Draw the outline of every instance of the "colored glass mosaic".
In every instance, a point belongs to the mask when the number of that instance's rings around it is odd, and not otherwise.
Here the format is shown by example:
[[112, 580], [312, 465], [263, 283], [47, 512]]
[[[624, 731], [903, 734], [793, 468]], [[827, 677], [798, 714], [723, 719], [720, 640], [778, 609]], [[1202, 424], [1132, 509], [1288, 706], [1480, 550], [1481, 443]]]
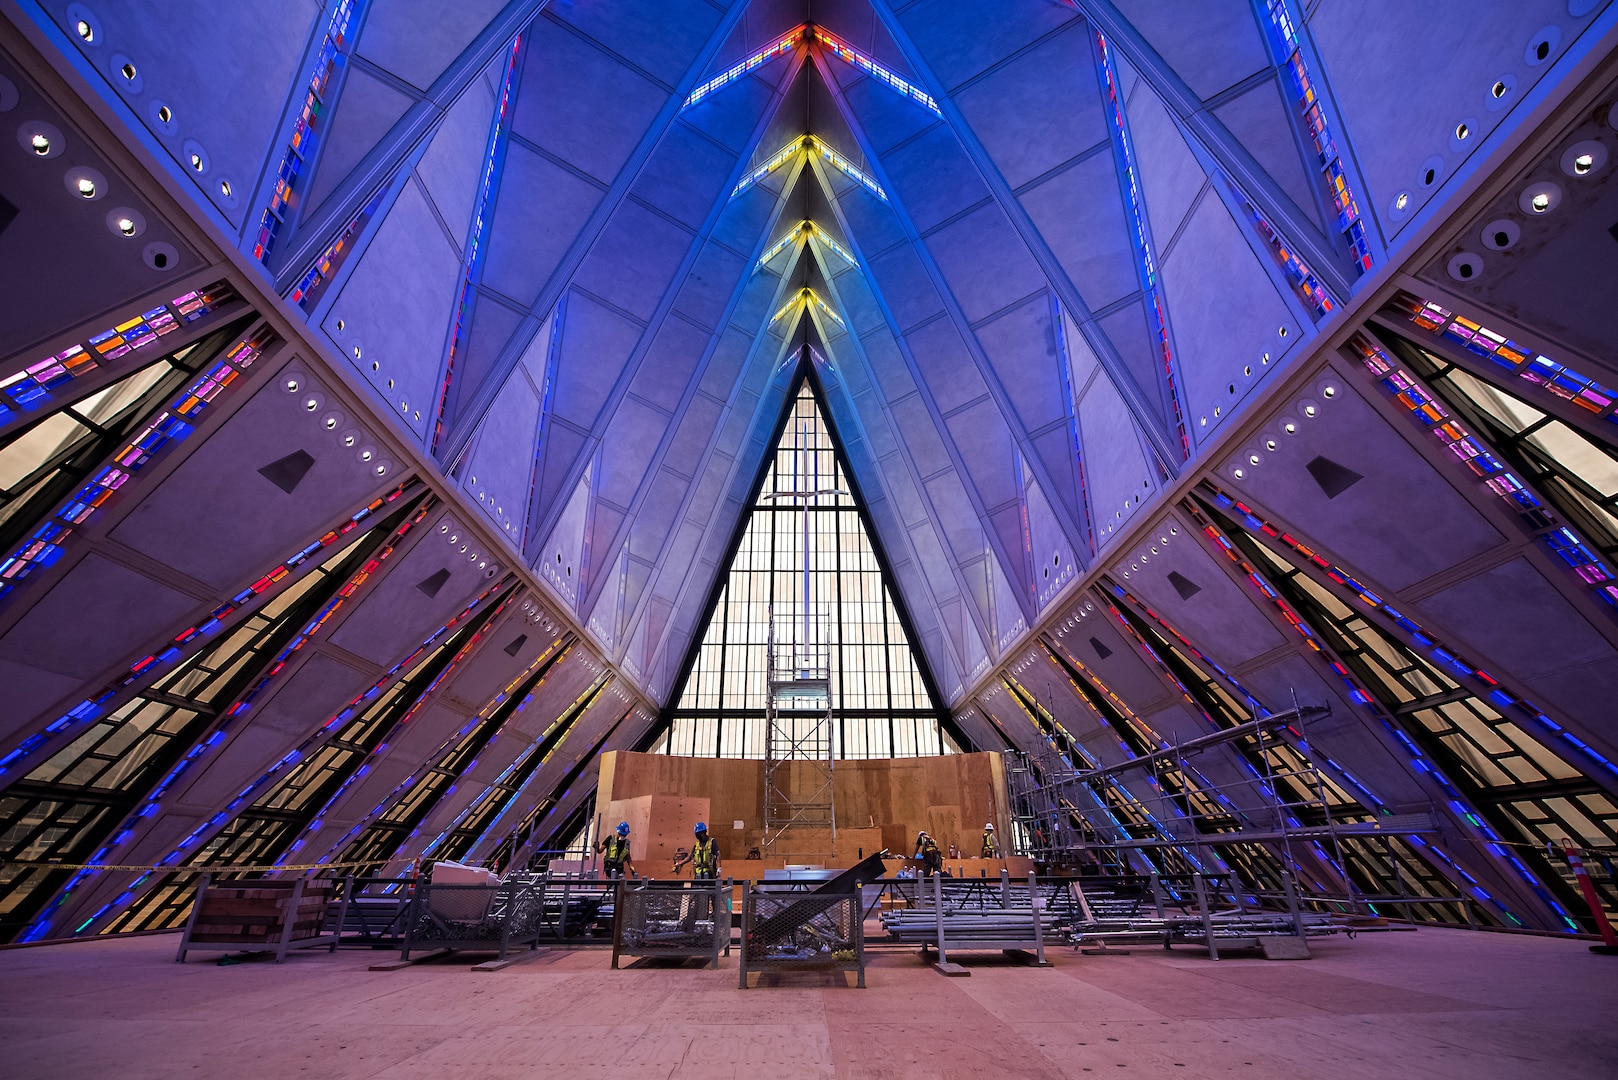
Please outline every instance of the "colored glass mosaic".
[[1132, 226], [1132, 231], [1147, 301], [1184, 458], [1189, 459], [1191, 452], [1188, 428], [1185, 421], [1176, 382], [1175, 365], [1156, 266], [1148, 234], [1144, 203], [1139, 187], [1115, 69], [1105, 37], [1097, 31], [1095, 36], [1102, 74], [1110, 107], [1109, 112], [1118, 157], [1121, 164]]
[[689, 108], [699, 103], [715, 92], [733, 83], [764, 64], [780, 56], [785, 55], [802, 43], [807, 27], [801, 23], [760, 50], [696, 88], [685, 101], [682, 108]]
[[1408, 414], [1424, 426], [1492, 492], [1503, 500], [1577, 577], [1608, 604], [1618, 607], [1618, 581], [1609, 567], [1583, 539], [1557, 517], [1505, 464], [1409, 372], [1403, 369], [1368, 333], [1360, 332], [1350, 342], [1350, 346], [1381, 385]]
[[1351, 249], [1358, 271], [1363, 274], [1372, 268], [1374, 261], [1368, 236], [1361, 218], [1356, 199], [1345, 171], [1285, 0], [1265, 0], [1265, 9], [1274, 46], [1279, 54], [1307, 135], [1314, 147], [1328, 196], [1336, 212], [1338, 228]]
[[192, 432], [202, 413], [239, 378], [258, 355], [279, 340], [266, 326], [225, 351], [220, 358], [205, 368], [168, 407], [151, 420], [119, 451], [11, 553], [0, 560], [0, 599], [5, 596], [33, 571], [58, 562], [69, 538], [157, 455], [171, 443], [185, 438]]
[[1227, 187], [1240, 204], [1249, 223], [1264, 242], [1296, 294], [1316, 318], [1323, 318], [1334, 309], [1335, 304], [1314, 273], [1257, 207], [1252, 204], [1235, 186], [1227, 183]]
[[1427, 333], [1455, 343], [1468, 352], [1491, 361], [1507, 371], [1557, 397], [1618, 425], [1617, 392], [1574, 370], [1470, 319], [1455, 314], [1435, 303], [1402, 291], [1394, 298], [1389, 309]]
[[262, 213], [253, 249], [253, 258], [266, 263], [295, 198], [297, 185], [304, 169], [312, 161], [321, 139], [324, 118], [331, 105], [327, 99], [334, 77], [347, 60], [344, 49], [348, 42], [348, 30], [361, 0], [338, 0], [329, 18], [323, 40], [307, 80], [307, 89], [288, 144], [277, 170], [270, 203]]
[[508, 112], [517, 77], [523, 39], [519, 34], [508, 49], [500, 96], [484, 159], [477, 202], [464, 255], [460, 294], [456, 310], [434, 422], [430, 450], [436, 453], [443, 433], [456, 362], [464, 346], [489, 224], [491, 204], [504, 158]]
[[149, 348], [174, 331], [237, 299], [237, 295], [226, 282], [218, 282], [199, 290], [189, 291], [168, 302], [91, 336], [82, 344], [76, 344], [0, 380], [0, 426], [15, 418], [19, 411], [34, 411], [50, 400], [54, 391], [131, 354]]
[[923, 106], [936, 115], [941, 115], [936, 101], [933, 97], [877, 62], [854, 49], [818, 25], [814, 30], [815, 40], [834, 56], [864, 71], [876, 81], [912, 101]]

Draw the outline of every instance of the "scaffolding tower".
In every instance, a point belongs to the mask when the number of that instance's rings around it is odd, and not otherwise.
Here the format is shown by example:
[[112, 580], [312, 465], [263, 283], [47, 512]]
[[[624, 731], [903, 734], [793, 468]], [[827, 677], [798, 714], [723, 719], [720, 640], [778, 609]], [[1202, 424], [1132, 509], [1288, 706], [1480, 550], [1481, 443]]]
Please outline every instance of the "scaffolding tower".
[[834, 727], [830, 681], [830, 652], [826, 619], [813, 617], [807, 609], [800, 615], [784, 616], [779, 623], [772, 608], [767, 649], [767, 676], [763, 855], [769, 856], [782, 837], [795, 830], [827, 850], [811, 850], [791, 844], [793, 859], [831, 858], [835, 831], [833, 771], [834, 755]]
[[[1287, 867], [1295, 865], [1293, 844], [1330, 846], [1339, 867], [1345, 866], [1343, 842], [1355, 838], [1390, 838], [1439, 832], [1436, 810], [1347, 822], [1334, 816], [1324, 777], [1308, 756], [1296, 755], [1292, 767], [1278, 767], [1265, 747], [1302, 739], [1304, 724], [1330, 715], [1328, 707], [1304, 706], [1252, 720], [1107, 767], [1077, 768], [1056, 744], [1037, 754], [1007, 751], [1008, 788], [1013, 809], [1013, 848], [1047, 865], [1117, 872], [1152, 871], [1142, 857], [1149, 850], [1192, 857], [1198, 864], [1229, 849], [1255, 843], [1278, 851]], [[1264, 768], [1245, 779], [1212, 784], [1193, 761], [1212, 749], [1250, 739]], [[1124, 806], [1116, 792], [1129, 775], [1147, 781], [1150, 797], [1135, 808]], [[1349, 900], [1356, 900], [1352, 881], [1345, 879]]]

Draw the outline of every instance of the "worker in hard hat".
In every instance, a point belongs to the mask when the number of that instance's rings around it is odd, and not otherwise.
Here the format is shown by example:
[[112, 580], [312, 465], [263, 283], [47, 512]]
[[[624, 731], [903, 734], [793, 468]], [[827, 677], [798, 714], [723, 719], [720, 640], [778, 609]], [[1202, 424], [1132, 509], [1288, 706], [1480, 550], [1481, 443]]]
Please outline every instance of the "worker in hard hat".
[[999, 858], [1000, 854], [994, 825], [991, 821], [984, 825], [981, 852], [981, 857], [991, 859]]
[[620, 822], [613, 835], [597, 842], [596, 851], [604, 855], [604, 865], [608, 879], [622, 879], [626, 873], [632, 877], [636, 875], [630, 852], [630, 825], [626, 822]]
[[920, 862], [924, 877], [930, 877], [937, 873], [942, 871], [943, 859], [942, 853], [935, 840], [925, 831], [920, 831], [918, 835], [915, 855], [915, 859]]
[[708, 834], [706, 823], [699, 821], [694, 828], [694, 842], [690, 851], [682, 851], [674, 861], [673, 871], [676, 875], [687, 862], [693, 863], [693, 877], [698, 880], [713, 880], [719, 877], [719, 854], [716, 841]]

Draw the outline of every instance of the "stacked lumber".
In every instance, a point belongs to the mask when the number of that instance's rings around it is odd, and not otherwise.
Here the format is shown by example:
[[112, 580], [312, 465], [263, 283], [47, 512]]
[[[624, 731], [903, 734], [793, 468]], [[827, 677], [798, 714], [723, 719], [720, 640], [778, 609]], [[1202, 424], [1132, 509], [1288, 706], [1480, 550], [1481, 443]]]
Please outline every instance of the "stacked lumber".
[[213, 884], [201, 892], [189, 936], [190, 942], [250, 945], [279, 944], [283, 939], [289, 921], [292, 925], [291, 941], [320, 936], [332, 893], [330, 884], [307, 884], [298, 896], [294, 881], [265, 880], [237, 886]]

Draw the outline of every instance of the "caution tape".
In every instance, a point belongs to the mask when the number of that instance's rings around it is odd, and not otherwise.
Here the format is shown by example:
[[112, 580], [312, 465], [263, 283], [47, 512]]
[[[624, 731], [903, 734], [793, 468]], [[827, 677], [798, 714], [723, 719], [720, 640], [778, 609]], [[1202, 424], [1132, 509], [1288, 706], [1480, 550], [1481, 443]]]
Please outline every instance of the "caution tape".
[[261, 866], [234, 864], [212, 866], [111, 864], [103, 863], [73, 863], [33, 860], [0, 860], [0, 867], [23, 867], [76, 870], [137, 871], [157, 871], [195, 873], [235, 873], [297, 871], [343, 869], [377, 865], [376, 861]]

